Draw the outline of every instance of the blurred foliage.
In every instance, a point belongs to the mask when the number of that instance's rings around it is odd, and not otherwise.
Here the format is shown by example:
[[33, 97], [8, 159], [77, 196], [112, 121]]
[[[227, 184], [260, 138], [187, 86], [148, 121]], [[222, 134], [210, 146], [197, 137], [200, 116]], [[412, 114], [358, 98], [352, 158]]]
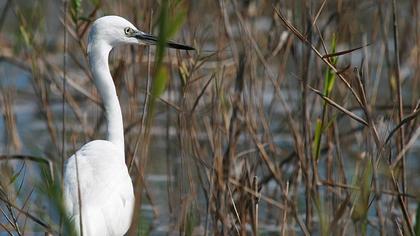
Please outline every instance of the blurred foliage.
[[[158, 37], [156, 53], [155, 62], [155, 77], [152, 84], [151, 97], [148, 105], [147, 120], [151, 120], [154, 113], [156, 100], [165, 90], [168, 82], [169, 77], [169, 73], [167, 69], [163, 64], [164, 54], [166, 50], [166, 43], [180, 28], [185, 20], [186, 14], [186, 10], [176, 12], [171, 15], [170, 9], [177, 8], [182, 1], [176, 1], [174, 2], [166, 0], [162, 0], [160, 10], [158, 21]], [[174, 4], [169, 4], [172, 2]]]
[[[326, 121], [327, 107], [327, 102], [323, 100], [323, 105], [322, 109], [321, 120], [319, 117], [316, 121], [315, 129], [314, 140], [312, 148], [312, 154], [315, 158], [316, 161], [318, 161], [320, 154], [321, 148], [320, 150], [321, 144], [322, 134], [327, 130], [328, 126], [325, 126], [325, 122], [329, 123], [334, 121], [334, 119], [328, 122]], [[329, 97], [333, 89], [336, 76], [335, 72], [329, 67], [326, 69], [323, 90], [324, 96]], [[332, 50], [330, 53], [332, 54], [336, 52], [337, 40], [335, 34], [333, 34], [331, 45]], [[332, 57], [331, 64], [336, 67], [338, 61], [338, 57]]]
[[[67, 95], [65, 104], [70, 112], [66, 113], [67, 137], [69, 153], [88, 140], [103, 137], [104, 119], [102, 108], [92, 83], [86, 56], [86, 36], [92, 22], [99, 16], [111, 14], [124, 16], [145, 32], [146, 25], [152, 25], [159, 36], [156, 49], [146, 59], [144, 47], [124, 47], [114, 50], [110, 65], [123, 109], [127, 160], [135, 160], [133, 165], [146, 163], [138, 169], [147, 170], [142, 177], [136, 168], [130, 169], [133, 179], [140, 178], [147, 184], [135, 186], [141, 196], [151, 201], [141, 202], [165, 213], [151, 213], [140, 207], [136, 228], [139, 235], [151, 235], [164, 218], [170, 230], [193, 236], [197, 229], [206, 228], [208, 235], [236, 233], [235, 227], [251, 228], [254, 206], [243, 204], [246, 217], [239, 223], [232, 204], [247, 202], [254, 194], [246, 189], [247, 177], [259, 176], [262, 186], [259, 217], [260, 234], [278, 233], [279, 226], [287, 226], [286, 234], [327, 234], [361, 235], [396, 232], [402, 224], [402, 230], [407, 233], [407, 224], [400, 213], [405, 206], [414, 218], [412, 229], [420, 235], [420, 209], [418, 202], [418, 143], [407, 148], [406, 184], [407, 206], [388, 204], [388, 200], [394, 203], [398, 195], [387, 172], [389, 163], [397, 154], [398, 131], [384, 147], [372, 147], [372, 129], [376, 129], [385, 136], [398, 125], [397, 84], [403, 85], [404, 116], [415, 117], [403, 126], [407, 142], [418, 127], [419, 79], [417, 14], [418, 2], [405, 0], [398, 1], [401, 68], [401, 82], [395, 76], [395, 50], [390, 47], [394, 41], [390, 2], [364, 1], [309, 1], [305, 3], [289, 0], [276, 2], [274, 6], [282, 11], [293, 28], [289, 28], [273, 11], [273, 3], [268, 1], [208, 1], [166, 0], [152, 1], [68, 0], [68, 26], [63, 28], [63, 2], [45, 1], [4, 0], [11, 3], [0, 33], [0, 85], [4, 78], [17, 83], [24, 79], [24, 89], [16, 91], [16, 126], [23, 141], [24, 152], [39, 156], [45, 155], [54, 165], [61, 162], [60, 143], [50, 140], [60, 140], [62, 96], [64, 28], [68, 37]], [[29, 177], [29, 166], [23, 161], [16, 164], [0, 162], [0, 195], [53, 227], [55, 231], [71, 232], [72, 227], [64, 216], [59, 170], [41, 169], [36, 177]], [[346, 69], [361, 65], [369, 109], [358, 104], [347, 86], [327, 64], [311, 50], [311, 45], [323, 55], [337, 53], [366, 44], [370, 45], [350, 52], [328, 57], [329, 62], [350, 83], [353, 75]], [[219, 199], [214, 192], [222, 191], [215, 182], [218, 176], [214, 168], [230, 152], [232, 157], [228, 180], [237, 181], [239, 186], [226, 182], [232, 190], [231, 198]], [[310, 91], [311, 86], [334, 102], [364, 118], [368, 109], [375, 125], [381, 120], [383, 127], [368, 127], [355, 121]], [[248, 60], [244, 73], [244, 89], [235, 101], [235, 79], [238, 73], [238, 64], [233, 57], [233, 48], [237, 48]], [[199, 49], [193, 53], [166, 49], [166, 41], [171, 39], [193, 43]], [[21, 212], [18, 223], [40, 231], [44, 229]], [[3, 201], [0, 205], [11, 222], [8, 226], [14, 227], [10, 204]], [[148, 185], [152, 174], [165, 175], [166, 182]], [[403, 186], [403, 170], [399, 168], [396, 174], [397, 182]], [[303, 43], [292, 30], [299, 32], [309, 40]], [[146, 94], [146, 78], [151, 78], [151, 90]], [[286, 181], [291, 183], [289, 193], [285, 194], [283, 186]], [[377, 184], [372, 183], [373, 173], [379, 173]], [[146, 73], [151, 59], [153, 66], [150, 74]], [[229, 135], [234, 122], [238, 130]], [[0, 223], [7, 222], [7, 218], [1, 214]], [[141, 150], [136, 153], [138, 143], [143, 141]], [[383, 226], [378, 207], [382, 207]], [[416, 203], [417, 211], [410, 207]], [[284, 213], [286, 220], [278, 217]], [[147, 115], [144, 121], [143, 110]]]

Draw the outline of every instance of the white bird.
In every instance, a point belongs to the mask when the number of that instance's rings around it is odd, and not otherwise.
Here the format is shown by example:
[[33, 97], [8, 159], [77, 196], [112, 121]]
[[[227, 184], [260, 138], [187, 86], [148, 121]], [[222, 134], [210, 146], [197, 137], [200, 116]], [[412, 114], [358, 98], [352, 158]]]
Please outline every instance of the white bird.
[[[110, 72], [108, 64], [108, 57], [112, 48], [124, 44], [132, 44], [149, 45], [156, 44], [157, 37], [140, 31], [128, 21], [118, 16], [106, 16], [98, 19], [93, 23], [88, 38], [88, 58], [95, 84], [103, 102], [107, 126], [107, 136], [105, 140], [95, 140], [86, 144], [66, 161], [64, 172], [64, 203], [67, 215], [73, 223], [79, 236], [82, 232], [84, 236], [100, 236], [123, 235], [129, 229], [134, 208], [134, 196], [132, 182], [125, 161], [124, 143], [123, 120], [121, 110], [116, 91]], [[195, 48], [169, 41], [166, 46], [179, 49], [192, 50]]]

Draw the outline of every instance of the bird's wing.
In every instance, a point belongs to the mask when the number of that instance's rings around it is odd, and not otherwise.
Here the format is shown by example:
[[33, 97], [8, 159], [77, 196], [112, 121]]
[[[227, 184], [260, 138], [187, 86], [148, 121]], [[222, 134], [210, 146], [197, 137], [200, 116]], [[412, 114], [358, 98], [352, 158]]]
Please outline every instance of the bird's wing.
[[[122, 157], [123, 154], [110, 142], [102, 140], [97, 140], [88, 143], [67, 160], [65, 165], [64, 180], [64, 196], [66, 208], [70, 217], [74, 218], [75, 223], [79, 221], [80, 216], [79, 205], [79, 188], [80, 192], [81, 206], [84, 231], [89, 232], [88, 235], [114, 235], [128, 227], [130, 223], [134, 198], [131, 180]], [[107, 229], [105, 234], [101, 231], [95, 233], [101, 225]], [[117, 222], [119, 218], [123, 222]], [[95, 229], [89, 226], [95, 225]]]

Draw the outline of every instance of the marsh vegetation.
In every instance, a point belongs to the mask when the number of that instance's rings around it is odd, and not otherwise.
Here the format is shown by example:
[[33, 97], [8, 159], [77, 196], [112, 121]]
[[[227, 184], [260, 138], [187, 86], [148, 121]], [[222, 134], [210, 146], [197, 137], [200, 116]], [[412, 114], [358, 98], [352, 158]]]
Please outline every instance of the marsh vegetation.
[[162, 44], [155, 47], [125, 46], [112, 51], [110, 66], [124, 116], [126, 162], [133, 180], [136, 197], [136, 208], [130, 235], [420, 235], [420, 124], [420, 4], [415, 0], [389, 1], [363, 0], [311, 1], [283, 0], [279, 1], [237, 0], [199, 1], [177, 0], [170, 1], [102, 0], [37, 1], [3, 0], [0, 4], [0, 195], [0, 235], [19, 235], [66, 234], [67, 226], [62, 222], [61, 185], [63, 161], [88, 140], [104, 138], [105, 127], [103, 110], [88, 67], [86, 53], [86, 36], [92, 21], [99, 16], [113, 14], [125, 17], [144, 31], [194, 46], [195, 52], [164, 50]]

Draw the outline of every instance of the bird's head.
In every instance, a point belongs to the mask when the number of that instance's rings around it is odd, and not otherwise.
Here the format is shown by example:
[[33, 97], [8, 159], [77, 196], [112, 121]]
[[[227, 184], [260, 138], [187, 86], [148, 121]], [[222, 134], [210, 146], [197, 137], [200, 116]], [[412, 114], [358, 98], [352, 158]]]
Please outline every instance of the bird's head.
[[[156, 45], [158, 39], [157, 37], [146, 33], [139, 30], [130, 22], [123, 18], [118, 16], [106, 16], [96, 19], [91, 28], [88, 39], [88, 48], [90, 48], [93, 44], [101, 42], [107, 44], [112, 48], [124, 44]], [[194, 48], [186, 45], [176, 43], [172, 41], [168, 41], [167, 46], [171, 48], [181, 49], [188, 50], [194, 50]]]

